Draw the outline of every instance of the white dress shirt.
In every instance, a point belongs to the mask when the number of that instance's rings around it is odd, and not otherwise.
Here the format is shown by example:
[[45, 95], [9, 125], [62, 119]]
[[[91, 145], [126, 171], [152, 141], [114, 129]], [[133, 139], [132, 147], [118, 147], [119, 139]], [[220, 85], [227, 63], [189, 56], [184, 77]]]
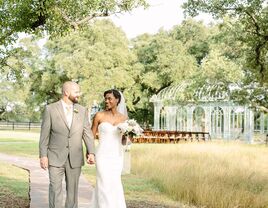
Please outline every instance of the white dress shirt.
[[71, 127], [73, 116], [73, 104], [69, 105], [67, 104], [62, 100], [61, 100], [63, 107], [67, 122], [69, 128]]

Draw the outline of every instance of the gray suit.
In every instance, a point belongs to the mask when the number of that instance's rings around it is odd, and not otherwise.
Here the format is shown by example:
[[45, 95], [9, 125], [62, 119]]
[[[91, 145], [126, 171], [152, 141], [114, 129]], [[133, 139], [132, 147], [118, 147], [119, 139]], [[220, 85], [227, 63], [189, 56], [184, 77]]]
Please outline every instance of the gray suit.
[[84, 158], [82, 140], [84, 141], [88, 153], [94, 153], [94, 138], [90, 129], [90, 125], [88, 119], [88, 112], [85, 107], [74, 103], [74, 108], [72, 124], [69, 129], [66, 118], [61, 101], [46, 106], [43, 118], [39, 146], [39, 157], [48, 157], [49, 165], [49, 175], [50, 179], [49, 192], [49, 200], [50, 208], [62, 208], [62, 178], [65, 177], [67, 188], [67, 196], [65, 206], [67, 208], [77, 208], [78, 206], [77, 198], [79, 177], [81, 172], [81, 166], [84, 165]]

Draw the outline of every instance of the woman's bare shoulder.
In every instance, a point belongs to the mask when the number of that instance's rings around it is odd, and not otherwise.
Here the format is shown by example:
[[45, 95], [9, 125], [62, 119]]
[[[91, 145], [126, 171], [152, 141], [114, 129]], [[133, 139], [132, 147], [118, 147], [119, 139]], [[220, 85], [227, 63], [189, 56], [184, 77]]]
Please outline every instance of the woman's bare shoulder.
[[105, 114], [105, 112], [103, 111], [99, 111], [101, 112], [97, 112], [94, 117], [94, 120], [100, 120]]

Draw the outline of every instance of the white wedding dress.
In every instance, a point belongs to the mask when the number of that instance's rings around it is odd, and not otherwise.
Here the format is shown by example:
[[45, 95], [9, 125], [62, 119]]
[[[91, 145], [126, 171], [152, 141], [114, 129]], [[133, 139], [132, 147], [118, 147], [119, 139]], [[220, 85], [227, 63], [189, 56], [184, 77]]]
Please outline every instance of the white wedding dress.
[[121, 175], [123, 167], [123, 147], [121, 141], [122, 136], [117, 128], [117, 124], [115, 126], [108, 122], [103, 122], [98, 125], [99, 139], [99, 144], [96, 150], [96, 156], [95, 154], [96, 162], [96, 171], [97, 169], [96, 178], [96, 183], [95, 192], [93, 198], [92, 208], [126, 208], [126, 206], [121, 178]]

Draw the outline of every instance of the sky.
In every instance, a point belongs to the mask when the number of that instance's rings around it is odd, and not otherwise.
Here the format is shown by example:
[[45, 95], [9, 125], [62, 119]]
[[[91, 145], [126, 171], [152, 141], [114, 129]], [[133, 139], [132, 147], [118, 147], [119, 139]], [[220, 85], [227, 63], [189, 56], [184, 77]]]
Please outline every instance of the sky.
[[[175, 25], [180, 24], [184, 18], [183, 10], [180, 6], [187, 0], [146, 0], [150, 5], [150, 7], [146, 9], [140, 7], [140, 8], [135, 9], [131, 12], [118, 15], [113, 15], [111, 18], [113, 22], [125, 32], [128, 38], [133, 38], [144, 33], [154, 34], [158, 32], [160, 28], [167, 30], [171, 29]], [[197, 20], [201, 20], [206, 24], [210, 22], [211, 18], [207, 15], [203, 14], [196, 18]]]

